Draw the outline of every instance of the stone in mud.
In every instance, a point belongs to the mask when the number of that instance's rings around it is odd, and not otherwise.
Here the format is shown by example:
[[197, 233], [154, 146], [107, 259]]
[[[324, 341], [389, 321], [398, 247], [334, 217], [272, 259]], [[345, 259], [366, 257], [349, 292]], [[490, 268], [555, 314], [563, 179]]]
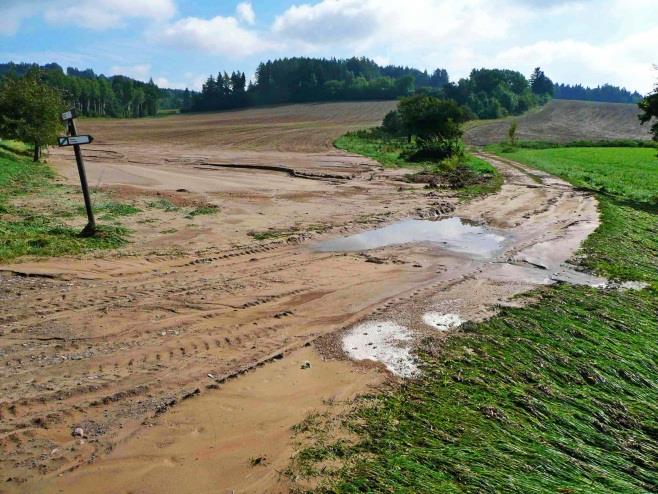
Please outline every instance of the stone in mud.
[[292, 235], [287, 238], [287, 242], [291, 244], [300, 244], [311, 238], [311, 235], [307, 233], [303, 233], [299, 234], [296, 234]]
[[74, 437], [83, 438], [85, 437], [83, 428], [79, 427], [76, 427], [73, 432], [72, 434]]
[[302, 371], [303, 370], [312, 368], [311, 367], [311, 363], [309, 361], [305, 361], [301, 366]]

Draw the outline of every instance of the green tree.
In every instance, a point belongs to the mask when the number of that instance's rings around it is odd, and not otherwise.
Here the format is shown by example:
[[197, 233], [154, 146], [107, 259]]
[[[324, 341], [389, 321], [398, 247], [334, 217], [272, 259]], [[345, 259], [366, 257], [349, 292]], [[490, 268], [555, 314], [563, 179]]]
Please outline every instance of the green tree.
[[397, 136], [402, 134], [404, 129], [402, 120], [398, 111], [392, 110], [386, 114], [383, 120], [382, 126], [384, 130], [388, 133], [393, 136]]
[[403, 125], [409, 136], [416, 136], [422, 139], [437, 138], [448, 140], [461, 138], [462, 133], [461, 125], [466, 121], [466, 115], [464, 111], [458, 104], [451, 100], [440, 99], [423, 93], [401, 99], [398, 109]]
[[22, 78], [7, 77], [2, 82], [0, 89], [0, 136], [7, 139], [15, 139], [25, 142], [34, 144], [34, 161], [39, 161], [41, 154], [41, 147], [57, 143], [58, 134], [62, 129], [60, 115], [65, 107], [60, 92], [41, 82], [42, 75], [40, 71], [34, 70]]
[[642, 124], [648, 123], [655, 119], [651, 127], [651, 132], [655, 141], [658, 141], [658, 83], [653, 92], [645, 97], [639, 104], [640, 109], [643, 113], [639, 117]]
[[552, 96], [554, 93], [554, 85], [550, 78], [549, 79], [541, 69], [538, 67], [534, 69], [533, 73], [530, 78], [530, 82], [531, 88], [533, 93], [537, 95], [544, 95], [546, 94]]
[[408, 136], [408, 140], [412, 143], [412, 136], [416, 136], [416, 150], [409, 153], [408, 158], [414, 161], [437, 160], [443, 160], [463, 153], [463, 145], [461, 141], [462, 132], [462, 125], [467, 119], [466, 111], [455, 102], [451, 100], [440, 99], [424, 94], [417, 94], [400, 100], [398, 110], [403, 126]]

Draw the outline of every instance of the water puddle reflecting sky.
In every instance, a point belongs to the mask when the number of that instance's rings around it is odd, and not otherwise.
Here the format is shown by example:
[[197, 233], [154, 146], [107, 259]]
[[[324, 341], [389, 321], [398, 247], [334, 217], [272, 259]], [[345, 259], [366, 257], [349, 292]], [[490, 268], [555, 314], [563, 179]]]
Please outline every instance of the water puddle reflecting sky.
[[437, 244], [443, 249], [457, 252], [475, 257], [491, 258], [500, 252], [504, 246], [506, 237], [485, 227], [465, 223], [457, 217], [436, 221], [410, 219], [394, 223], [390, 225], [349, 236], [328, 240], [315, 245], [314, 250], [322, 252], [352, 252], [369, 250], [394, 245], [425, 242]]

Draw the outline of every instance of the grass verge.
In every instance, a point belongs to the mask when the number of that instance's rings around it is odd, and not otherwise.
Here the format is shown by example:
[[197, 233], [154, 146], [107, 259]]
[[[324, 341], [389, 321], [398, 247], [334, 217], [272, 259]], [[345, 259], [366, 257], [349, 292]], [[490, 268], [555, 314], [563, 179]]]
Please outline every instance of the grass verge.
[[486, 149], [512, 160], [521, 162], [561, 177], [578, 187], [622, 200], [653, 204], [658, 204], [658, 158], [654, 147], [589, 147], [583, 148], [565, 147], [540, 149], [512, 148], [506, 145], [493, 145]]
[[354, 493], [358, 492], [425, 493], [501, 492], [518, 493], [641, 493], [658, 491], [658, 259], [658, 212], [646, 192], [658, 175], [658, 167], [646, 170], [646, 180], [633, 186], [615, 183], [635, 158], [634, 149], [626, 149], [627, 162], [616, 148], [605, 153], [580, 155], [566, 168], [539, 150], [520, 155], [503, 155], [535, 166], [559, 174], [579, 185], [578, 177], [587, 170], [602, 170], [596, 177], [607, 190], [616, 190], [618, 195], [601, 194], [602, 226], [585, 242], [583, 263], [601, 274], [624, 280], [643, 280], [652, 286], [642, 291], [598, 290], [561, 284], [532, 292], [534, 303], [523, 309], [504, 308], [497, 317], [481, 324], [468, 324], [441, 345], [427, 339], [420, 348], [424, 369], [422, 377], [380, 395], [363, 397], [344, 419], [343, 427], [356, 434], [357, 441], [320, 439], [297, 455], [292, 472], [321, 479], [317, 492]]
[[374, 132], [361, 131], [349, 133], [337, 139], [334, 144], [339, 149], [369, 157], [379, 162], [386, 167], [397, 168], [409, 168], [416, 171], [419, 175], [433, 175], [437, 181], [457, 190], [461, 199], [471, 199], [481, 195], [493, 193], [499, 190], [503, 183], [503, 179], [496, 169], [486, 162], [477, 158], [473, 155], [467, 154], [457, 167], [431, 162], [410, 162], [403, 157], [404, 152], [408, 150], [409, 146], [404, 138], [385, 138]]
[[[6, 262], [24, 256], [55, 256], [84, 253], [91, 250], [115, 248], [127, 243], [128, 230], [120, 226], [110, 226], [100, 225], [98, 235], [90, 238], [83, 238], [78, 235], [79, 230], [66, 225], [63, 219], [75, 216], [76, 211], [54, 207], [37, 209], [25, 206], [15, 206], [14, 201], [23, 196], [38, 197], [55, 197], [61, 192], [62, 187], [53, 183], [54, 174], [46, 164], [35, 163], [12, 152], [4, 151], [0, 156], [0, 262]], [[116, 212], [117, 208], [113, 206], [112, 211]]]

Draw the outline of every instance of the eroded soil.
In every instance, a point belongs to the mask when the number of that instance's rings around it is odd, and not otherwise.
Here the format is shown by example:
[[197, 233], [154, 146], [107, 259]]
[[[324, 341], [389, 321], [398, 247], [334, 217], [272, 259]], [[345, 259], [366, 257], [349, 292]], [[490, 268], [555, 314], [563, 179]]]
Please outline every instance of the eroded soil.
[[[257, 142], [267, 142], [272, 152], [246, 144], [240, 148], [241, 125], [221, 126], [211, 117], [181, 117], [135, 122], [93, 122], [96, 143], [87, 150], [90, 182], [127, 197], [160, 194], [178, 201], [188, 197], [219, 207], [216, 214], [191, 219], [154, 209], [153, 222], [132, 224], [134, 244], [118, 253], [1, 266], [0, 317], [0, 417], [0, 491], [51, 492], [287, 492], [287, 481], [279, 476], [292, 452], [288, 430], [309, 412], [324, 409], [388, 378], [381, 368], [336, 360], [326, 341], [361, 320], [397, 320], [420, 334], [433, 330], [421, 321], [427, 310], [455, 313], [473, 321], [489, 316], [496, 304], [513, 303], [512, 297], [546, 281], [547, 275], [573, 255], [582, 240], [599, 225], [595, 200], [556, 178], [483, 154], [507, 179], [500, 193], [462, 205], [447, 191], [432, 191], [399, 181], [403, 171], [385, 170], [373, 161], [329, 148], [334, 133], [381, 118], [370, 114], [341, 123], [340, 111], [328, 104], [313, 115], [315, 122], [293, 122], [288, 132], [280, 131], [289, 116], [244, 112], [242, 118], [259, 122]], [[453, 215], [509, 232], [504, 252], [492, 259], [473, 258], [428, 244], [392, 246], [362, 254], [318, 252], [309, 247], [312, 241], [354, 233], [399, 219]], [[56, 151], [50, 161], [73, 183], [76, 179], [74, 163], [65, 152]], [[178, 145], [179, 136], [205, 135], [196, 144]], [[308, 128], [325, 128], [311, 140], [300, 138]], [[218, 167], [214, 164], [257, 165], [253, 168]], [[85, 437], [72, 437], [75, 427], [82, 427]], [[322, 355], [312, 347], [323, 336]]]

